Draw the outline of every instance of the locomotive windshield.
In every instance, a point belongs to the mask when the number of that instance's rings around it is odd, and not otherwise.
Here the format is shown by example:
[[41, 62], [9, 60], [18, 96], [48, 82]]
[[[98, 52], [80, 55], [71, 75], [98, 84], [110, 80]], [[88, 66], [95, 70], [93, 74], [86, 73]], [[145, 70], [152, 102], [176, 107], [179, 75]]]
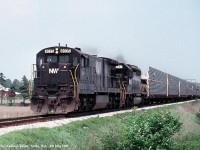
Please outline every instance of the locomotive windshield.
[[46, 57], [48, 58], [46, 59], [48, 63], [51, 62], [55, 62], [68, 63], [70, 60], [70, 56], [68, 55], [59, 55], [61, 56], [54, 55], [50, 55]]
[[59, 58], [59, 62], [64, 63], [69, 62], [69, 55], [60, 55]]
[[57, 56], [52, 55], [48, 55], [50, 56], [47, 56], [47, 62], [57, 62]]
[[48, 48], [43, 50], [37, 54], [37, 65], [40, 66], [45, 63], [69, 63], [75, 66], [81, 61], [79, 59], [80, 55], [78, 50], [78, 52], [75, 50], [71, 51], [73, 50], [69, 48], [65, 48], [61, 47], [59, 48], [55, 47], [57, 48], [51, 47], [53, 48]]

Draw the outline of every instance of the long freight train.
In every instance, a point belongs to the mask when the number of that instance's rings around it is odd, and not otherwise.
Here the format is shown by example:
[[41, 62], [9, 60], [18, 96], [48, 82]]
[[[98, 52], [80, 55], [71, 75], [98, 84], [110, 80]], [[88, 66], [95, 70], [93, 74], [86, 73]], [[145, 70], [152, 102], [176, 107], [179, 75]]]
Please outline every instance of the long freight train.
[[76, 111], [87, 111], [106, 108], [108, 109], [139, 105], [144, 103], [165, 102], [175, 100], [193, 99], [200, 96], [200, 86], [186, 81], [171, 75], [150, 67], [147, 76], [141, 76], [141, 70], [136, 66], [120, 62], [110, 58], [100, 57], [88, 54], [82, 52], [80, 48], [71, 48], [62, 46], [58, 46], [45, 48], [38, 53], [36, 57], [36, 64], [33, 66], [34, 70], [33, 74], [34, 78], [31, 102], [31, 111], [46, 114], [66, 113]]

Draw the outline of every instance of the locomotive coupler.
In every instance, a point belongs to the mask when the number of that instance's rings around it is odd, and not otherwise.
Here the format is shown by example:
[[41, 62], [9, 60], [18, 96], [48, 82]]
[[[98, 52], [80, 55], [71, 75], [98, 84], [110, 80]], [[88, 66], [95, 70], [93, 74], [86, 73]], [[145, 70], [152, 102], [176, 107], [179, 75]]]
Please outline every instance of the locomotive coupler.
[[41, 112], [42, 108], [44, 104], [44, 100], [43, 99], [39, 99], [38, 101], [37, 108], [37, 112]]
[[47, 101], [49, 112], [54, 113], [56, 112], [57, 104], [57, 97], [48, 97], [48, 101]]

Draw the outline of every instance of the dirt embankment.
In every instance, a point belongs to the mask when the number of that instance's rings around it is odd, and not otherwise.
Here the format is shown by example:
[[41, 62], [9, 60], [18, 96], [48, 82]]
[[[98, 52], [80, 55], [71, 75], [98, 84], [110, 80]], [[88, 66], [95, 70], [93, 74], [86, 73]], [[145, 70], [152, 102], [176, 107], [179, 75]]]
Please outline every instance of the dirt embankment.
[[34, 115], [34, 113], [30, 110], [30, 106], [0, 106], [0, 116], [1, 120], [3, 118], [18, 117], [26, 116], [30, 115]]

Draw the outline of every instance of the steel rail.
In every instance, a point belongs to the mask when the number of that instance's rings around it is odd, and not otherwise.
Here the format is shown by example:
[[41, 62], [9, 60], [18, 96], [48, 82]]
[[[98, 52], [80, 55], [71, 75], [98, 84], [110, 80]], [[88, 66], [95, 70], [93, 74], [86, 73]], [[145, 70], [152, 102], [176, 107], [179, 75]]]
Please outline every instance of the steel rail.
[[46, 115], [41, 115], [37, 116], [30, 116], [15, 118], [1, 119], [0, 122], [0, 128], [3, 128], [12, 126], [16, 126], [21, 125], [34, 123], [41, 122], [49, 121], [54, 120], [63, 119], [67, 116], [65, 115], [50, 115], [52, 116]]

